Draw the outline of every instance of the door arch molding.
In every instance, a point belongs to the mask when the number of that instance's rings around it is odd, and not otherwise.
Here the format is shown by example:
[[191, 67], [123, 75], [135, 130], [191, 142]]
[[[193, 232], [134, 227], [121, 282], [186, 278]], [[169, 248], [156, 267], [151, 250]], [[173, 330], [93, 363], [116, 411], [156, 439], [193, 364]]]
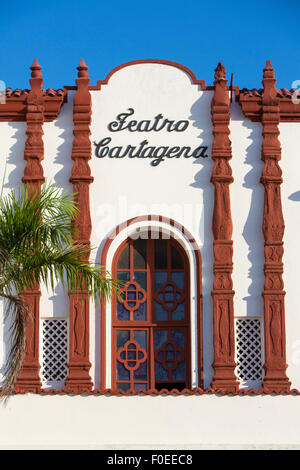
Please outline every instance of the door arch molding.
[[[186, 254], [189, 264], [190, 288], [190, 327], [191, 349], [190, 355], [191, 359], [191, 389], [198, 387], [203, 388], [203, 361], [202, 290], [202, 262], [200, 250], [195, 240], [190, 233], [180, 224], [172, 219], [166, 217], [155, 215], [146, 215], [133, 218], [119, 225], [108, 237], [105, 243], [102, 251], [100, 264], [110, 272], [112, 271], [113, 261], [115, 254], [119, 247], [127, 238], [137, 236], [142, 232], [151, 230], [158, 231], [175, 239], [184, 250]], [[111, 338], [112, 324], [111, 317], [112, 305], [110, 300], [101, 299], [100, 306], [100, 388], [105, 389], [111, 388], [112, 381], [111, 370], [111, 348], [112, 336]]]

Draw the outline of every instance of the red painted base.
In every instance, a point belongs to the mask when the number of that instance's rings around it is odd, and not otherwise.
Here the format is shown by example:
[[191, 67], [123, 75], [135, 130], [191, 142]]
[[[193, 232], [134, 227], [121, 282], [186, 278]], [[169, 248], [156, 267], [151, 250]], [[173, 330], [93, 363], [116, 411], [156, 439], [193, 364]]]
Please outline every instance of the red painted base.
[[226, 393], [235, 393], [239, 391], [239, 383], [236, 378], [234, 372], [235, 364], [226, 364], [228, 365], [213, 363], [213, 367], [215, 371], [214, 377], [211, 384], [211, 388], [216, 391], [220, 391]]
[[73, 393], [78, 394], [91, 391], [93, 387], [93, 383], [89, 375], [89, 371], [91, 366], [91, 362], [81, 362], [77, 364], [72, 363], [71, 367], [68, 363], [69, 371], [69, 375], [66, 381], [65, 388], [66, 393]]
[[42, 384], [40, 379], [39, 372], [40, 367], [38, 367], [35, 361], [32, 365], [28, 364], [24, 365], [20, 372], [19, 376], [18, 376], [14, 390], [14, 393], [23, 393], [25, 392], [40, 393], [42, 389]]

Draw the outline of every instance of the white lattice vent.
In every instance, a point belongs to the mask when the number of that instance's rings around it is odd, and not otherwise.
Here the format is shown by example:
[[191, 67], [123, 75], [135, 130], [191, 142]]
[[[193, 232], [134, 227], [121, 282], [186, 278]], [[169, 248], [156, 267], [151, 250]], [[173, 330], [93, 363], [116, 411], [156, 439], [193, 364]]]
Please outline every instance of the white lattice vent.
[[68, 371], [67, 367], [68, 355], [68, 323], [66, 319], [42, 319], [42, 381], [45, 383], [58, 383], [66, 380]]
[[237, 366], [235, 371], [238, 379], [241, 382], [258, 382], [262, 380], [262, 349], [261, 320], [252, 318], [240, 318], [235, 320], [236, 352], [236, 362]]

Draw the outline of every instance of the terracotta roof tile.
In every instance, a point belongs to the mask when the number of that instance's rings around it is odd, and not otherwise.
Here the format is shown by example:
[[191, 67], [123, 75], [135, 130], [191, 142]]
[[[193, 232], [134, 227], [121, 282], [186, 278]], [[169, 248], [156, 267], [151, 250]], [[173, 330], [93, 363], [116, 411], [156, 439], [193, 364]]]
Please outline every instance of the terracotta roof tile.
[[[261, 97], [263, 93], [263, 88], [257, 89], [255, 89], [257, 88], [251, 89], [244, 88], [240, 90], [240, 95], [252, 97]], [[281, 88], [283, 89], [277, 89], [277, 97], [280, 98], [292, 98], [294, 92], [298, 90], [298, 97], [300, 97], [300, 90], [293, 89], [289, 90], [285, 88]]]
[[[22, 89], [24, 90], [18, 89], [12, 90], [12, 88], [6, 88], [6, 96], [7, 98], [14, 97], [19, 97], [23, 95], [27, 95], [30, 91], [30, 89]], [[64, 91], [61, 89], [55, 90], [51, 88], [50, 88], [46, 90], [43, 90], [43, 95], [46, 96], [52, 97], [57, 96], [59, 97], [64, 95]]]
[[262, 94], [263, 90], [262, 88], [258, 90], [258, 89], [255, 88], [251, 89], [244, 88], [240, 90], [240, 94], [243, 95], [253, 97], [260, 97]]
[[50, 88], [46, 90], [43, 90], [43, 95], [50, 96], [62, 96], [64, 95], [64, 91], [61, 89], [55, 90], [51, 88]]

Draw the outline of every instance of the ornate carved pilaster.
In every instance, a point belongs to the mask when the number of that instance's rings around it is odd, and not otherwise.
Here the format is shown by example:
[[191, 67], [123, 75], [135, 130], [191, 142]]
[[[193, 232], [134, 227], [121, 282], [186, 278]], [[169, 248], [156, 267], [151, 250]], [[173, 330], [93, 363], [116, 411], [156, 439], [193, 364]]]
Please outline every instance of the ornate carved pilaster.
[[284, 223], [282, 211], [280, 186], [282, 182], [282, 172], [278, 163], [281, 158], [281, 146], [278, 138], [279, 134], [280, 110], [278, 100], [276, 96], [277, 92], [275, 87], [276, 81], [273, 68], [270, 61], [268, 61], [264, 69], [263, 78], [264, 91], [262, 98], [262, 118], [263, 132], [262, 159], [264, 163], [261, 180], [265, 190], [263, 224], [263, 231], [265, 242], [265, 263], [264, 267], [265, 281], [263, 294], [264, 302], [265, 348], [265, 377], [263, 383], [263, 388], [266, 393], [282, 391], [286, 392], [290, 390], [290, 383], [286, 374], [286, 351], [284, 298], [285, 294], [282, 276], [283, 270], [283, 245]]
[[230, 102], [226, 86], [227, 81], [224, 67], [220, 62], [215, 70], [215, 90], [211, 105], [211, 110], [214, 138], [212, 148], [212, 157], [215, 163], [213, 168], [211, 180], [215, 187], [213, 221], [212, 227], [214, 239], [213, 245], [214, 255], [214, 284], [212, 293], [213, 301], [214, 329], [214, 377], [212, 383], [212, 388], [228, 393], [238, 391], [239, 386], [234, 373], [236, 365], [234, 361], [234, 324], [232, 279], [231, 275], [233, 267], [232, 258], [233, 254], [232, 229], [232, 223], [229, 186], [233, 179], [229, 160], [232, 156], [231, 151], [231, 142], [229, 138]]
[[[89, 196], [89, 185], [93, 180], [88, 162], [91, 158], [90, 126], [92, 109], [91, 106], [91, 96], [89, 90], [89, 81], [88, 68], [82, 59], [78, 67], [78, 77], [76, 81], [77, 86], [77, 90], [74, 97], [73, 118], [74, 124], [74, 137], [72, 151], [72, 158], [74, 162], [70, 180], [73, 184], [76, 201], [78, 205], [79, 211], [74, 221], [75, 233], [74, 243], [79, 243], [89, 247], [91, 231], [92, 227], [91, 222]], [[70, 341], [69, 374], [66, 383], [66, 391], [70, 392], [79, 393], [91, 390], [93, 385], [89, 372], [91, 365], [89, 361], [89, 300], [86, 292], [77, 296], [69, 291], [70, 303]]]
[[[41, 162], [44, 157], [43, 133], [44, 113], [44, 100], [42, 88], [43, 83], [41, 67], [35, 58], [33, 64], [30, 68], [32, 72], [30, 82], [31, 88], [27, 98], [27, 105], [26, 114], [27, 128], [26, 132], [27, 138], [25, 144], [24, 157], [27, 162], [24, 171], [23, 182], [29, 184], [33, 192], [39, 191], [44, 179], [43, 168]], [[15, 392], [39, 392], [41, 389], [41, 383], [39, 373], [40, 368], [39, 359], [39, 305], [41, 293], [38, 284], [35, 289], [27, 291], [21, 294], [24, 299], [29, 305], [31, 314], [28, 323], [26, 335], [26, 353], [23, 365], [15, 386]]]

